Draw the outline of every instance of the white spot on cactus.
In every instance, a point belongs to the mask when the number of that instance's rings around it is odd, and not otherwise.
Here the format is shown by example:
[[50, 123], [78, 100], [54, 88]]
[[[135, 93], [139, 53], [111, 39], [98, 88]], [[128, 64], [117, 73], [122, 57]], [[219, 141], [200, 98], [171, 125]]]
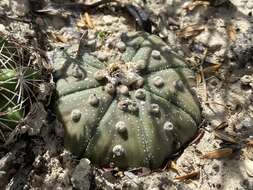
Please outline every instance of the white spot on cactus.
[[160, 49], [164, 52], [169, 53], [171, 52], [171, 48], [168, 46], [164, 46]]
[[81, 116], [81, 111], [78, 109], [74, 109], [73, 111], [72, 109], [71, 116], [72, 121], [77, 122], [80, 120]]
[[128, 106], [128, 110], [134, 112], [138, 111], [138, 107], [136, 102], [132, 101], [133, 102], [130, 102]]
[[160, 113], [160, 108], [158, 104], [151, 104], [150, 108], [150, 112], [154, 114], [156, 114]]
[[85, 73], [78, 69], [76, 69], [72, 72], [72, 76], [78, 79], [79, 80], [86, 78], [85, 77]]
[[125, 85], [120, 85], [118, 88], [119, 93], [123, 95], [128, 95], [129, 94], [129, 90], [127, 86]]
[[169, 121], [166, 121], [164, 124], [163, 129], [166, 131], [164, 132], [169, 132], [173, 130], [174, 129], [174, 125]]
[[135, 69], [138, 71], [144, 70], [146, 67], [146, 62], [143, 60], [139, 60], [134, 63], [132, 63]]
[[164, 80], [160, 77], [158, 76], [154, 78], [153, 84], [158, 88], [160, 88], [164, 86]]
[[88, 99], [88, 103], [93, 106], [97, 106], [99, 104], [99, 100], [97, 96], [95, 95], [97, 94], [93, 94], [91, 95], [90, 95]]
[[104, 79], [105, 79], [105, 75], [104, 71], [100, 70], [98, 71], [94, 74], [94, 78], [98, 81], [100, 81]]
[[145, 79], [141, 78], [137, 80], [135, 84], [136, 86], [136, 88], [141, 88], [144, 84], [144, 80]]
[[123, 145], [115, 145], [112, 150], [113, 154], [113, 157], [120, 157], [124, 155], [125, 153], [125, 151], [123, 147], [121, 146]]
[[161, 55], [159, 51], [157, 50], [153, 50], [151, 54], [151, 56], [155, 59], [160, 60], [161, 59]]
[[136, 89], [135, 96], [137, 99], [141, 99], [141, 100], [145, 99], [146, 95], [144, 90], [142, 89], [138, 89], [137, 91]]
[[118, 102], [118, 108], [123, 111], [126, 111], [128, 109], [129, 101], [127, 100], [122, 100]]
[[181, 91], [185, 90], [184, 89], [184, 85], [182, 80], [178, 80], [174, 82], [175, 89]]
[[118, 133], [121, 134], [125, 134], [127, 132], [127, 128], [125, 124], [126, 123], [122, 121], [118, 121], [120, 122], [117, 122], [115, 126]]
[[108, 94], [113, 95], [115, 92], [115, 88], [113, 84], [109, 83], [107, 83], [105, 87], [105, 90]]

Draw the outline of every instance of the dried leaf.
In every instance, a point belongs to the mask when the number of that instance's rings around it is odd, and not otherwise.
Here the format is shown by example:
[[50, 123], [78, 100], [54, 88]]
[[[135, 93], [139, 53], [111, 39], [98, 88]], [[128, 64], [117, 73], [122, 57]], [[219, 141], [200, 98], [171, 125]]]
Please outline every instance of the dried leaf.
[[199, 176], [200, 173], [199, 170], [198, 171], [194, 171], [188, 174], [175, 177], [175, 180], [177, 180], [181, 181], [194, 178], [198, 176]]
[[94, 25], [91, 18], [87, 12], [86, 12], [82, 15], [80, 15], [80, 19], [78, 20], [76, 24], [78, 26], [76, 27], [83, 28], [94, 28]]
[[169, 169], [170, 169], [178, 174], [179, 174], [176, 162], [175, 161], [171, 161]]
[[56, 40], [59, 42], [65, 43], [68, 42], [68, 38], [66, 36], [62, 35], [56, 35]]
[[177, 31], [177, 36], [183, 38], [187, 38], [194, 37], [198, 35], [205, 30], [205, 26], [204, 25], [194, 24], [196, 25], [191, 25], [186, 27], [182, 29], [178, 32]]
[[205, 153], [201, 158], [211, 159], [215, 159], [222, 158], [230, 156], [233, 152], [233, 149], [229, 148], [222, 148], [224, 149], [219, 149]]
[[233, 137], [221, 131], [214, 131], [215, 138], [216, 137], [220, 139], [231, 143], [238, 144], [237, 140]]
[[189, 12], [193, 11], [196, 7], [201, 6], [202, 6], [206, 7], [210, 5], [210, 2], [206, 1], [195, 1], [193, 2], [192, 2], [183, 7], [183, 9], [184, 9], [188, 12]]
[[235, 41], [236, 39], [236, 31], [234, 25], [231, 23], [229, 23], [226, 27], [227, 33], [230, 40]]

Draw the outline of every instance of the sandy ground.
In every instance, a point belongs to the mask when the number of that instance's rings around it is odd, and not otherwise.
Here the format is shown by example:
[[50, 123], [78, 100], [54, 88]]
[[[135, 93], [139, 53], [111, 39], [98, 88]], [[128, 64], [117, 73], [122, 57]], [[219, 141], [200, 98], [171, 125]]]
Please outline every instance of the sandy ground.
[[[156, 25], [154, 32], [162, 38], [180, 54], [184, 56], [189, 64], [196, 72], [196, 85], [195, 90], [200, 100], [203, 111], [203, 120], [198, 137], [179, 155], [169, 162], [166, 167], [158, 171], [151, 171], [145, 167], [129, 171], [118, 171], [114, 169], [95, 169], [87, 159], [83, 159], [79, 162], [63, 149], [63, 131], [60, 123], [54, 120], [53, 114], [49, 114], [51, 119], [45, 121], [37, 134], [19, 138], [7, 149], [0, 149], [0, 171], [8, 170], [8, 176], [0, 175], [0, 189], [9, 189], [117, 189], [180, 190], [196, 189], [201, 190], [253, 190], [253, 149], [251, 144], [253, 139], [253, 41], [253, 2], [249, 0], [234, 0], [220, 4], [218, 0], [211, 3], [195, 2], [188, 0], [149, 0], [145, 6], [145, 10], [150, 13], [150, 18]], [[122, 32], [132, 31], [136, 30], [134, 20], [121, 10], [116, 11], [111, 7], [96, 11], [90, 11], [89, 14], [94, 27], [73, 26], [80, 18], [78, 14], [61, 13], [64, 17], [53, 14], [36, 14], [35, 20], [39, 30], [39, 36], [30, 23], [0, 17], [0, 31], [10, 34], [22, 41], [46, 50], [49, 58], [55, 48], [71, 44], [78, 43], [83, 32], [88, 31], [87, 42], [90, 46], [93, 54], [101, 60], [107, 60], [114, 54], [118, 54], [115, 50], [115, 43]], [[2, 0], [0, 4], [0, 13], [6, 12], [10, 18], [29, 19], [33, 18], [29, 12], [32, 8], [27, 5], [25, 0], [10, 3], [6, 0]], [[135, 0], [136, 4], [142, 5], [141, 1]], [[50, 113], [50, 107], [46, 107], [46, 112]], [[91, 4], [95, 1], [84, 1]], [[100, 37], [96, 38], [98, 32]]]

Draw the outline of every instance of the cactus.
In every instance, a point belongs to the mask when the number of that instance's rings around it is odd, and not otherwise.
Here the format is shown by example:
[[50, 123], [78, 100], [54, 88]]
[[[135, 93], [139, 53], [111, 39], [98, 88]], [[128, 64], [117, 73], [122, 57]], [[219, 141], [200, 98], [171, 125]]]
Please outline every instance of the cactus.
[[25, 111], [25, 102], [32, 97], [27, 96], [32, 92], [31, 88], [34, 86], [33, 82], [38, 79], [39, 76], [37, 71], [36, 71], [30, 66], [23, 63], [27, 52], [23, 51], [22, 49], [17, 46], [16, 42], [13, 41], [13, 39], [9, 39], [2, 37], [0, 40], [0, 45], [1, 49], [0, 56], [0, 131], [3, 139], [5, 139], [2, 129], [9, 129], [10, 131], [23, 119]]
[[96, 166], [103, 167], [113, 165], [123, 169], [143, 166], [153, 168], [161, 167], [165, 160], [188, 142], [196, 134], [201, 118], [200, 108], [198, 102], [189, 88], [194, 77], [192, 72], [187, 66], [182, 58], [175, 53], [157, 36], [141, 32], [123, 33], [120, 39], [126, 44], [126, 50], [122, 55], [121, 60], [110, 63], [102, 63], [93, 56], [85, 52], [81, 58], [70, 57], [77, 51], [73, 46], [56, 53], [54, 57], [56, 88], [58, 95], [56, 105], [57, 113], [65, 129], [65, 147], [78, 157], [88, 157]]

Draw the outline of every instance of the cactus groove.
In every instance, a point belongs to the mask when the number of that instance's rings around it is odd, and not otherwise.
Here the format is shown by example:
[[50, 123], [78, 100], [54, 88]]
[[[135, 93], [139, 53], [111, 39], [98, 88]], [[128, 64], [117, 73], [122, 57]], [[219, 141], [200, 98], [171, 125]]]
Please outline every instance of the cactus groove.
[[[112, 63], [103, 63], [99, 61], [92, 55], [85, 53], [80, 59], [76, 59], [72, 56], [75, 52], [72, 47], [56, 52], [54, 61], [58, 98], [56, 102], [57, 113], [65, 129], [65, 147], [78, 157], [87, 157], [96, 165], [102, 167], [112, 164], [121, 168], [145, 167], [156, 168], [161, 167], [166, 159], [189, 141], [196, 134], [201, 118], [200, 108], [195, 96], [190, 92], [191, 82], [194, 77], [192, 72], [186, 65], [183, 59], [175, 53], [157, 36], [141, 32], [123, 33], [120, 40], [126, 44], [126, 49], [122, 56], [121, 61], [116, 61]], [[82, 74], [83, 78], [75, 77], [77, 72]]]

